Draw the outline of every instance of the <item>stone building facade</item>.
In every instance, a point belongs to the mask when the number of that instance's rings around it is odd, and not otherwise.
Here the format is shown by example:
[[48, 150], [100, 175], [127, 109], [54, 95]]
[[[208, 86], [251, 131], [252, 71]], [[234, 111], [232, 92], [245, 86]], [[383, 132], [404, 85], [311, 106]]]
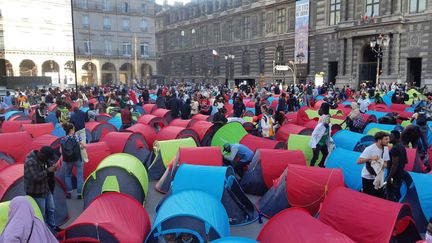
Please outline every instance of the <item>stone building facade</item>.
[[141, 80], [148, 80], [157, 72], [156, 65], [154, 16], [155, 12], [155, 4], [153, 0], [74, 0], [74, 18], [75, 42], [77, 58], [78, 80], [84, 84], [127, 83], [134, 79]]
[[[299, 81], [312, 80], [316, 74], [324, 74], [324, 79], [340, 85], [348, 84], [355, 88], [359, 83], [368, 81], [375, 82], [377, 70], [380, 74], [379, 81], [394, 82], [409, 82], [417, 86], [432, 85], [432, 38], [431, 34], [432, 20], [432, 0], [311, 0], [309, 10], [309, 63], [292, 66], [289, 62], [294, 60], [296, 0], [202, 0], [179, 6], [164, 7], [156, 16], [156, 35], [159, 59], [158, 64], [159, 72], [169, 78], [203, 80], [216, 79], [257, 80], [269, 82], [285, 79], [292, 83], [292, 72], [273, 72], [274, 64], [290, 65]], [[380, 35], [389, 37], [389, 46], [383, 49], [378, 70], [376, 51], [375, 53], [369, 43]], [[213, 49], [219, 54], [213, 56]]]

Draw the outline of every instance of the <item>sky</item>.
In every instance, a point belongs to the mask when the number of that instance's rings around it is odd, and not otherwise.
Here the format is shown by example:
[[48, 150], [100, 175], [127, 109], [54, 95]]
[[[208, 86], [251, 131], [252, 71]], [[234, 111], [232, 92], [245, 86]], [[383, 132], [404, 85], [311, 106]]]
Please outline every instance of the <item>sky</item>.
[[[173, 5], [175, 1], [176, 2], [182, 2], [184, 4], [190, 2], [190, 0], [167, 0], [169, 5]], [[162, 5], [164, 2], [164, 0], [155, 0], [155, 2]]]

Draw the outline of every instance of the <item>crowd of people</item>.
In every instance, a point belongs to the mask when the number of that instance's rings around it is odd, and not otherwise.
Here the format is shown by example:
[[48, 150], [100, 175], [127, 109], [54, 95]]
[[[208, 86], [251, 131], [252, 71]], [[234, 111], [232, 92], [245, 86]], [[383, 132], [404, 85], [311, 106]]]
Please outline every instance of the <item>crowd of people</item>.
[[[373, 98], [376, 104], [382, 102], [380, 92], [393, 90], [392, 103], [405, 103], [408, 99], [407, 93], [408, 85], [394, 84], [362, 85], [357, 91], [346, 85], [340, 88], [330, 84], [316, 86], [311, 83], [291, 85], [284, 90], [278, 85], [272, 84], [267, 87], [258, 88], [247, 84], [242, 84], [231, 89], [220, 85], [178, 83], [170, 86], [166, 85], [150, 88], [137, 84], [129, 85], [94, 87], [80, 87], [77, 93], [70, 89], [51, 88], [16, 90], [13, 95], [9, 92], [1, 99], [0, 114], [4, 114], [10, 107], [17, 107], [27, 115], [34, 109], [34, 123], [45, 123], [49, 107], [56, 103], [56, 117], [67, 134], [61, 139], [61, 148], [62, 162], [57, 164], [55, 151], [50, 147], [43, 147], [37, 151], [32, 151], [25, 159], [24, 182], [27, 195], [33, 197], [40, 208], [47, 224], [54, 231], [61, 230], [55, 222], [55, 207], [53, 198], [54, 182], [54, 172], [61, 169], [65, 176], [65, 183], [67, 190], [67, 199], [72, 197], [72, 170], [76, 170], [77, 187], [76, 194], [78, 199], [82, 199], [83, 173], [84, 164], [87, 160], [85, 122], [94, 121], [99, 113], [121, 113], [122, 129], [126, 129], [134, 124], [133, 114], [138, 107], [153, 101], [158, 108], [170, 109], [172, 118], [188, 119], [195, 114], [213, 115], [212, 122], [219, 127], [231, 121], [241, 121], [247, 110], [243, 100], [247, 99], [255, 103], [254, 111], [257, 135], [273, 140], [278, 129], [286, 123], [285, 114], [299, 110], [303, 106], [313, 106], [318, 95], [326, 95], [319, 109], [319, 120], [312, 133], [309, 145], [314, 154], [309, 165], [314, 166], [322, 153], [318, 166], [325, 167], [324, 161], [331, 150], [331, 134], [330, 110], [336, 108], [338, 104], [348, 99], [352, 99], [351, 110], [345, 122], [351, 131], [361, 132], [367, 122], [362, 115], [367, 112]], [[410, 145], [415, 148], [419, 147], [423, 158], [427, 156], [429, 145], [426, 138], [428, 131], [427, 121], [432, 119], [432, 95], [423, 101], [416, 95], [413, 100], [413, 105], [422, 102], [416, 109], [412, 119], [415, 123], [407, 127], [403, 132], [395, 130], [390, 134], [379, 132], [375, 134], [375, 143], [365, 149], [358, 160], [358, 164], [365, 164], [362, 172], [363, 192], [371, 195], [396, 201], [401, 197], [399, 191], [404, 173], [404, 167], [407, 162], [406, 146]], [[225, 160], [234, 167], [236, 173], [241, 177], [245, 166], [252, 160], [254, 153], [244, 145], [226, 143], [223, 148]], [[13, 200], [12, 215], [17, 214], [16, 210], [19, 206], [28, 218], [35, 214], [22, 199], [18, 198]], [[269, 105], [268, 98], [277, 95], [278, 103], [275, 110]], [[233, 117], [227, 117], [226, 104], [233, 100]], [[388, 168], [390, 174], [384, 179], [383, 168]], [[16, 222], [11, 219], [7, 226], [16, 227]], [[49, 238], [53, 236], [43, 230], [39, 232]], [[386, 122], [390, 123], [396, 118], [389, 116]], [[80, 108], [85, 105], [89, 107], [85, 113]], [[389, 141], [393, 146], [389, 151], [388, 146]], [[36, 221], [35, 227], [40, 227], [40, 222]], [[88, 101], [91, 100], [97, 101], [97, 105]], [[7, 235], [2, 234], [3, 239], [7, 239]], [[79, 104], [74, 106], [71, 113], [72, 104]], [[388, 190], [384, 191], [384, 184]]]

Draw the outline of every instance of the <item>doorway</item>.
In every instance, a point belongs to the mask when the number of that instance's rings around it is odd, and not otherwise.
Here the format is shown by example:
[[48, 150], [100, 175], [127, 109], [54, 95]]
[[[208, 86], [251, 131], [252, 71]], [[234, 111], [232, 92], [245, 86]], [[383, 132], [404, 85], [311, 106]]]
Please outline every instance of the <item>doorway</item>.
[[[369, 84], [370, 82], [374, 86], [375, 86], [377, 71], [377, 58], [375, 53], [373, 49], [368, 44], [363, 47], [363, 50], [361, 58], [360, 56], [359, 73], [359, 84], [365, 83]], [[381, 64], [380, 65], [380, 71], [381, 69]], [[379, 62], [382, 63], [382, 60]]]
[[407, 61], [407, 82], [413, 86], [418, 87], [422, 86], [421, 85], [421, 79], [422, 63], [422, 59], [420, 58], [408, 58]]
[[328, 82], [331, 83], [335, 84], [336, 82], [336, 77], [338, 73], [338, 62], [329, 62], [328, 65]]

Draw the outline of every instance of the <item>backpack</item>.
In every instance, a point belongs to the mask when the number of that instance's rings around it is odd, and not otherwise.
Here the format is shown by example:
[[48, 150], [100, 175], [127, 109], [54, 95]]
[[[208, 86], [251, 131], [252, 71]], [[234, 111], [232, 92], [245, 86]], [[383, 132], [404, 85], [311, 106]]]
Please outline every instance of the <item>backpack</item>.
[[62, 123], [68, 122], [70, 119], [70, 114], [69, 110], [65, 107], [63, 108], [59, 108], [60, 113], [59, 122]]
[[76, 140], [72, 137], [67, 137], [61, 141], [61, 150], [64, 162], [72, 162], [80, 160], [80, 146], [77, 140]]

